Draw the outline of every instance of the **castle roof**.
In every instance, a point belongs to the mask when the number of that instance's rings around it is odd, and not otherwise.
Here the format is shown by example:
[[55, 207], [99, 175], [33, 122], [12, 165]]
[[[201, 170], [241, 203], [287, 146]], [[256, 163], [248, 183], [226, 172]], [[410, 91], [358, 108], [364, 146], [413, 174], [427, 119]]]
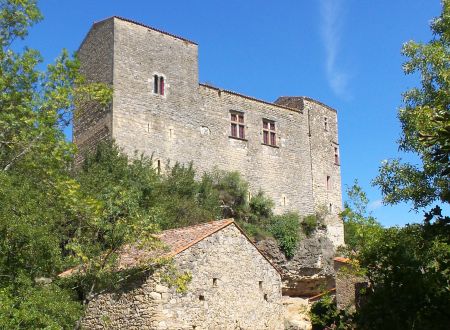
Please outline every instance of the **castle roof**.
[[94, 25], [110, 19], [117, 19], [131, 23], [137, 25], [147, 28], [147, 29], [155, 31], [175, 38], [195, 45], [199, 45], [195, 42], [187, 39], [173, 34], [147, 25], [130, 19], [115, 15], [107, 18], [100, 21], [94, 22]]

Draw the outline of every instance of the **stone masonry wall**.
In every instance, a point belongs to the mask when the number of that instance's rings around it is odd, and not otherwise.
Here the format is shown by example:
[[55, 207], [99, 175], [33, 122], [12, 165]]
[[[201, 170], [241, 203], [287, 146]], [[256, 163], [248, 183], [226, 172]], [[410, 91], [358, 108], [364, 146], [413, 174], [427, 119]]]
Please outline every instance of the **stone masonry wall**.
[[174, 261], [180, 271], [187, 271], [193, 276], [185, 294], [177, 293], [174, 288], [168, 288], [160, 283], [155, 277], [151, 277], [141, 283], [137, 283], [123, 291], [103, 293], [89, 303], [82, 325], [86, 329], [231, 329], [283, 329], [281, 294], [281, 277], [273, 267], [242, 234], [235, 225], [230, 225], [175, 256]]
[[[109, 85], [113, 85], [113, 63], [114, 45], [113, 20], [107, 20], [95, 24], [86, 37], [80, 47], [77, 55], [80, 62], [80, 73], [84, 75], [88, 82], [101, 82]], [[103, 107], [93, 104], [88, 108], [77, 108], [74, 116], [73, 135], [73, 142], [77, 145], [78, 149], [77, 164], [81, 161], [83, 154], [94, 148], [99, 141], [111, 138], [112, 134], [112, 117], [111, 106]]]
[[[342, 206], [341, 182], [340, 169], [340, 158], [338, 138], [338, 130], [337, 115], [336, 111], [319, 103], [305, 98], [304, 101], [304, 111], [308, 114], [311, 138], [311, 153], [314, 201], [316, 210], [323, 209], [327, 211], [325, 222], [327, 226], [328, 236], [333, 242], [337, 246], [344, 244], [343, 227], [343, 223], [339, 216]], [[337, 163], [335, 157], [335, 152], [337, 152]]]
[[[285, 97], [273, 104], [209, 86], [198, 84], [198, 48], [196, 44], [120, 18], [111, 18], [95, 24], [80, 48], [80, 59], [89, 79], [113, 83], [114, 89], [112, 111], [93, 111], [74, 123], [74, 140], [82, 151], [91, 148], [97, 140], [112, 136], [124, 152], [132, 156], [136, 153], [152, 156], [155, 163], [163, 171], [166, 164], [193, 162], [199, 174], [217, 168], [230, 171], [239, 171], [249, 183], [252, 195], [262, 189], [275, 203], [275, 213], [279, 214], [288, 211], [296, 211], [303, 215], [311, 214], [324, 207], [331, 214], [326, 217], [328, 232], [335, 246], [343, 244], [343, 225], [337, 215], [341, 207], [341, 186], [339, 165], [334, 164], [334, 147], [338, 148], [337, 116], [334, 110], [316, 101], [302, 97]], [[244, 113], [245, 140], [231, 137], [230, 110]], [[263, 119], [275, 122], [277, 140], [277, 147], [263, 145]], [[153, 78], [155, 74], [165, 77], [165, 96], [153, 93]], [[327, 129], [323, 126], [326, 117]]]
[[[314, 213], [306, 116], [301, 112], [243, 97], [198, 84], [197, 45], [146, 29], [131, 23], [115, 19], [114, 94], [114, 138], [127, 154], [144, 153], [165, 165], [168, 161], [186, 163], [193, 161], [199, 172], [210, 171], [215, 167], [225, 170], [237, 170], [245, 177], [254, 193], [262, 188], [275, 202], [275, 211], [279, 213], [296, 210], [303, 214]], [[246, 141], [230, 138], [230, 111], [239, 111], [245, 114]], [[277, 135], [277, 147], [262, 145], [262, 119], [275, 120]], [[153, 77], [155, 73], [163, 73], [166, 79], [166, 95], [162, 96], [153, 93]]]

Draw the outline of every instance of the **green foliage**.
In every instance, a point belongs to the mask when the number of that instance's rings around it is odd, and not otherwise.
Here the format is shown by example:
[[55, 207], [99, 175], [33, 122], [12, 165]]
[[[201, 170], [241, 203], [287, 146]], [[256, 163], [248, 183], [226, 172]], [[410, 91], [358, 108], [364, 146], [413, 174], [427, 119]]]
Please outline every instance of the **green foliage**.
[[271, 218], [270, 223], [268, 227], [269, 232], [273, 235], [278, 242], [280, 248], [288, 258], [292, 258], [300, 238], [300, 216], [296, 213], [286, 213], [286, 214], [274, 216]]
[[76, 301], [73, 292], [62, 287], [55, 282], [44, 287], [35, 282], [40, 277], [54, 279], [58, 273], [70, 265], [71, 253], [68, 243], [78, 235], [77, 224], [83, 223], [84, 219], [96, 217], [98, 208], [95, 202], [81, 192], [79, 185], [70, 175], [69, 170], [74, 154], [74, 146], [66, 141], [62, 129], [70, 121], [74, 108], [74, 100], [83, 97], [102, 104], [109, 103], [110, 89], [102, 85], [91, 86], [78, 74], [78, 63], [65, 52], [45, 71], [38, 71], [37, 66], [43, 61], [38, 51], [26, 48], [22, 51], [16, 51], [17, 47], [13, 47], [14, 40], [24, 38], [28, 32], [28, 28], [42, 18], [34, 0], [1, 0], [0, 5], [0, 186], [0, 328], [24, 329], [47, 328], [52, 329], [71, 328], [81, 312], [80, 303]]
[[78, 303], [70, 290], [63, 289], [56, 285], [50, 284], [43, 286], [36, 285], [26, 276], [18, 279], [18, 285], [4, 287], [0, 287], [0, 329], [72, 329], [74, 324], [82, 314], [82, 306]]
[[438, 200], [446, 203], [450, 203], [450, 187], [448, 183], [450, 178], [450, 68], [450, 0], [442, 0], [442, 14], [431, 22], [431, 29], [435, 38], [426, 44], [409, 41], [403, 47], [403, 53], [408, 59], [403, 67], [405, 74], [419, 73], [421, 77], [421, 86], [407, 91], [403, 96], [404, 107], [399, 111], [399, 117], [402, 127], [402, 135], [399, 142], [400, 150], [417, 154], [421, 160], [421, 166], [403, 163], [399, 160], [386, 161], [380, 168], [380, 172], [374, 183], [381, 188], [385, 201], [391, 205], [403, 201], [412, 201], [415, 208], [424, 207]]
[[424, 224], [409, 225], [403, 228], [390, 228], [385, 230], [376, 244], [360, 251], [359, 260], [361, 264], [366, 270], [367, 276], [371, 284], [371, 290], [366, 303], [362, 306], [358, 318], [358, 323], [361, 329], [446, 329], [450, 323], [450, 317], [448, 313], [450, 306], [449, 292], [450, 274], [450, 218], [442, 216], [440, 208], [436, 208], [426, 215]]
[[319, 224], [319, 221], [317, 215], [313, 214], [314, 215], [309, 215], [303, 218], [301, 225], [302, 231], [306, 234], [304, 235], [309, 236], [315, 231]]
[[352, 318], [351, 314], [344, 310], [339, 310], [336, 305], [336, 303], [331, 295], [328, 294], [323, 296], [320, 300], [316, 302], [311, 306], [310, 315], [313, 330], [332, 329], [341, 330], [354, 329], [354, 326], [352, 324]]
[[379, 222], [367, 211], [367, 206], [369, 201], [365, 193], [355, 180], [353, 185], [347, 188], [347, 194], [349, 198], [344, 204], [344, 209], [340, 214], [344, 224], [344, 236], [347, 249], [354, 253], [370, 245], [377, 243], [378, 239], [384, 229]]
[[219, 192], [213, 179], [210, 174], [205, 174], [201, 180], [196, 180], [195, 173], [192, 164], [186, 165], [175, 164], [172, 168], [168, 168], [168, 172], [166, 176], [161, 176], [158, 183], [155, 187], [155, 200], [150, 210], [156, 223], [163, 229], [167, 229], [191, 225], [208, 221], [214, 220], [219, 218], [221, 213]]
[[249, 202], [249, 211], [248, 222], [253, 223], [259, 223], [263, 224], [267, 222], [273, 215], [272, 208], [273, 210], [274, 205], [273, 201], [268, 197], [260, 190], [256, 195], [252, 196]]
[[215, 169], [210, 175], [214, 186], [218, 193], [222, 211], [222, 217], [227, 218], [244, 219], [248, 211], [248, 183], [244, 180], [242, 178], [239, 172], [227, 172]]
[[186, 293], [188, 288], [188, 284], [192, 281], [192, 275], [187, 272], [180, 273], [177, 268], [170, 261], [163, 269], [161, 276], [162, 280], [170, 287], [176, 287], [176, 292], [181, 293]]

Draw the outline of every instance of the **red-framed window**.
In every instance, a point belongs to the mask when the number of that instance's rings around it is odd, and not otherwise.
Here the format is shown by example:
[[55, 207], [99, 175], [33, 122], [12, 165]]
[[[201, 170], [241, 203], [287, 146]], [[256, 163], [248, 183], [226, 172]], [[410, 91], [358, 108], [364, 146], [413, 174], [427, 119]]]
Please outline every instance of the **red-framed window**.
[[159, 79], [160, 84], [159, 85], [159, 93], [160, 95], [164, 95], [165, 91], [165, 86], [164, 77], [160, 76]]
[[277, 145], [276, 140], [276, 131], [275, 122], [270, 120], [263, 119], [263, 144], [274, 146], [276, 146]]
[[245, 139], [245, 132], [244, 113], [233, 112], [231, 114], [230, 112], [231, 120], [231, 136], [236, 138]]
[[154, 75], [153, 90], [154, 94], [165, 95], [165, 80], [163, 76]]

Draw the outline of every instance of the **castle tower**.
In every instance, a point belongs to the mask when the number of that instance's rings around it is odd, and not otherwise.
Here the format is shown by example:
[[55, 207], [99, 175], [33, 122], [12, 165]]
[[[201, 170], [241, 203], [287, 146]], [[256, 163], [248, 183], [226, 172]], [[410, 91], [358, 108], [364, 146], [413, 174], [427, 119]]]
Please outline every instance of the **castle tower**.
[[312, 214], [323, 208], [329, 213], [326, 220], [331, 239], [336, 246], [343, 242], [342, 223], [337, 216], [341, 206], [341, 192], [336, 111], [321, 103], [305, 97], [283, 97], [272, 103], [204, 84], [198, 83], [198, 46], [193, 42], [124, 18], [113, 17], [94, 24], [80, 47], [78, 55], [81, 63], [81, 70], [88, 80], [104, 82], [112, 85], [114, 90], [112, 105], [106, 109], [98, 109], [77, 115], [74, 121], [73, 141], [79, 146], [80, 155], [93, 148], [99, 140], [112, 138], [129, 156], [137, 152], [152, 156], [159, 169], [163, 170], [167, 162], [193, 163], [199, 174], [216, 168], [229, 171], [239, 171], [248, 182], [252, 193], [262, 190], [275, 201], [275, 213], [294, 211], [304, 215]]

